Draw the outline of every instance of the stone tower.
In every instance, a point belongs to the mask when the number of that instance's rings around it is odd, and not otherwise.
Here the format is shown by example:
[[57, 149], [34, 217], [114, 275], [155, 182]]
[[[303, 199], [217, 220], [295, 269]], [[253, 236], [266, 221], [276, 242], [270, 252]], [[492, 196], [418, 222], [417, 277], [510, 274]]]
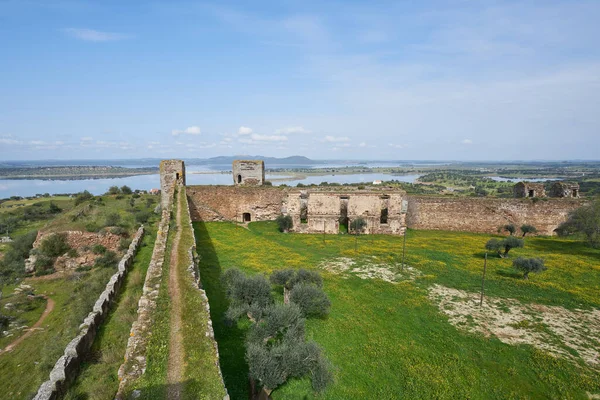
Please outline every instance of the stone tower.
[[265, 170], [264, 161], [260, 160], [235, 160], [232, 167], [233, 175], [234, 185], [257, 186], [263, 185], [265, 181]]
[[160, 164], [160, 176], [161, 198], [161, 207], [164, 209], [168, 207], [172, 198], [174, 193], [174, 189], [176, 185], [185, 186], [185, 166], [183, 160], [162, 160]]

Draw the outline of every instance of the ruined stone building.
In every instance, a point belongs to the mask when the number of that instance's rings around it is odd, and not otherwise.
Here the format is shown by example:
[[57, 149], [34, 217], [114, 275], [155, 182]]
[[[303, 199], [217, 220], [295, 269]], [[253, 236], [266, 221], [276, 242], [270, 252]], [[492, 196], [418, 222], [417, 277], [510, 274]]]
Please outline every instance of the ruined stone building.
[[552, 186], [550, 190], [550, 197], [567, 198], [567, 197], [578, 198], [579, 196], [579, 184], [575, 183], [563, 182], [555, 182]]
[[[489, 233], [496, 233], [499, 227], [511, 223], [516, 225], [533, 224], [541, 235], [552, 235], [559, 224], [566, 220], [569, 212], [581, 206], [584, 201], [574, 197], [578, 194], [574, 186], [568, 186], [562, 197], [572, 198], [551, 198], [541, 202], [525, 202], [520, 199], [482, 198], [462, 198], [443, 196], [422, 196], [408, 195], [402, 190], [388, 187], [374, 186], [362, 189], [353, 186], [296, 188], [261, 185], [264, 181], [264, 163], [260, 161], [234, 161], [233, 176], [235, 186], [203, 185], [186, 187], [192, 221], [232, 221], [241, 223], [274, 220], [280, 215], [290, 215], [293, 221], [292, 231], [300, 233], [320, 233], [337, 234], [342, 225], [349, 226], [356, 218], [362, 218], [367, 224], [364, 234], [379, 234], [403, 235], [406, 228]], [[185, 185], [185, 168], [182, 161], [161, 162], [161, 190], [171, 196], [176, 184]], [[546, 197], [543, 184], [520, 182], [514, 188], [515, 196], [525, 198]]]
[[263, 185], [265, 181], [265, 170], [264, 161], [260, 160], [235, 160], [232, 166], [234, 185], [256, 186]]
[[546, 197], [545, 189], [544, 184], [540, 183], [524, 182], [519, 182], [513, 186], [514, 197], [521, 198]]

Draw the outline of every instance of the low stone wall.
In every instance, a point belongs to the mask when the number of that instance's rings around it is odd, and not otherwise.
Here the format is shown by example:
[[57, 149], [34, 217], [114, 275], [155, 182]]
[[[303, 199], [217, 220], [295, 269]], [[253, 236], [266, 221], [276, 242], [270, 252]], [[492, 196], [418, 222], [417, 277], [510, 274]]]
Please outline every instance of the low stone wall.
[[138, 230], [127, 251], [118, 264], [118, 270], [110, 279], [105, 289], [100, 295], [93, 308], [80, 326], [80, 332], [66, 347], [63, 355], [59, 359], [50, 373], [50, 379], [41, 385], [34, 399], [39, 400], [47, 400], [60, 398], [77, 375], [81, 360], [90, 349], [94, 341], [97, 331], [106, 318], [111, 305], [118, 294], [139, 247], [145, 230], [142, 225]]
[[124, 398], [124, 392], [128, 384], [137, 379], [146, 371], [146, 350], [150, 335], [153, 316], [161, 284], [161, 278], [170, 223], [171, 204], [163, 209], [151, 260], [147, 271], [143, 289], [143, 293], [138, 303], [138, 318], [132, 325], [123, 363], [118, 370], [118, 375], [120, 382], [116, 398], [120, 399]]
[[219, 354], [217, 342], [216, 342], [211, 318], [209, 301], [205, 291], [202, 286], [198, 265], [198, 259], [199, 257], [196, 250], [196, 240], [191, 217], [187, 196], [185, 196], [185, 206], [187, 223], [188, 229], [190, 229], [193, 240], [192, 245], [188, 251], [188, 257], [189, 263], [188, 270], [194, 283], [205, 306], [205, 310], [207, 317], [207, 330], [205, 334], [210, 340], [213, 346], [215, 353], [216, 367], [218, 370], [220, 379], [220, 383], [223, 387], [226, 394], [224, 398], [228, 400], [229, 398], [224, 382], [219, 362]]
[[546, 199], [542, 200], [522, 199], [476, 198], [453, 198], [426, 196], [408, 196], [407, 226], [412, 229], [423, 229], [488, 233], [496, 233], [498, 228], [506, 224], [514, 224], [518, 227], [524, 224], [531, 224], [537, 228], [539, 235], [553, 235], [556, 228], [566, 220], [569, 212], [585, 204], [585, 200], [573, 199]]

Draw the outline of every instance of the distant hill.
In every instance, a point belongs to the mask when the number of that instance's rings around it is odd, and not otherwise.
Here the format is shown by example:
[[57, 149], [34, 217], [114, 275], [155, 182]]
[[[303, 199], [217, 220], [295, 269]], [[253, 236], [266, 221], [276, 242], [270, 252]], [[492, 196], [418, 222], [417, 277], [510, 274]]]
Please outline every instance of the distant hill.
[[206, 163], [211, 164], [231, 164], [235, 160], [262, 160], [269, 164], [276, 164], [280, 165], [284, 164], [289, 165], [312, 165], [324, 163], [321, 161], [315, 161], [303, 156], [293, 156], [282, 158], [246, 155], [237, 155], [235, 156], [222, 156], [210, 158], [206, 160]]

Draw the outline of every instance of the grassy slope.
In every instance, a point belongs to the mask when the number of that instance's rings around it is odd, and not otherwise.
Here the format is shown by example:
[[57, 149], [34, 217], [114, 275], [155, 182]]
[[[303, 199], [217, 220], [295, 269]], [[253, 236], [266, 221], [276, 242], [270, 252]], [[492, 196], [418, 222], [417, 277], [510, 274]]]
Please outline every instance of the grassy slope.
[[[336, 383], [321, 397], [326, 399], [368, 398], [585, 398], [585, 391], [600, 392], [600, 373], [585, 366], [554, 358], [529, 346], [509, 346], [497, 340], [460, 332], [427, 300], [425, 287], [435, 283], [475, 292], [481, 284], [483, 247], [489, 235], [429, 231], [409, 231], [407, 243], [407, 262], [421, 270], [425, 275], [414, 283], [392, 284], [377, 280], [363, 280], [324, 273], [325, 289], [332, 301], [331, 315], [325, 320], [309, 320], [307, 336], [318, 342], [336, 368]], [[201, 261], [201, 274], [210, 302], [226, 385], [233, 399], [247, 398], [246, 376], [247, 367], [244, 361], [243, 330], [223, 326], [222, 315], [227, 306], [220, 280], [221, 271], [235, 266], [254, 273], [269, 273], [273, 270], [288, 267], [314, 268], [320, 261], [332, 257], [362, 257], [375, 255], [381, 259], [400, 261], [402, 238], [388, 236], [360, 237], [359, 253], [355, 255], [353, 238], [345, 235], [327, 237], [324, 245], [322, 235], [279, 234], [272, 223], [252, 223], [249, 230], [227, 223], [196, 223], [195, 227]], [[515, 277], [510, 268], [511, 261], [490, 257], [486, 290], [489, 296], [512, 297], [522, 301], [574, 307], [599, 307], [600, 269], [597, 265], [599, 252], [574, 241], [552, 238], [526, 238], [526, 248], [514, 250], [512, 256], [543, 256], [549, 270], [527, 282]], [[273, 392], [274, 399], [313, 398], [308, 381], [291, 381]]]
[[[76, 335], [79, 326], [92, 307], [99, 294], [104, 288], [110, 277], [116, 270], [116, 264], [114, 268], [98, 269], [68, 277], [49, 280], [31, 279], [26, 278], [23, 282], [34, 287], [36, 294], [46, 294], [56, 302], [55, 308], [42, 325], [43, 329], [29, 337], [10, 353], [0, 355], [0, 385], [9, 398], [28, 398], [37, 391], [38, 386], [46, 379], [55, 362], [63, 354], [65, 345]], [[14, 234], [18, 235], [36, 229], [53, 230], [82, 229], [89, 222], [95, 222], [102, 225], [108, 213], [119, 212], [122, 216], [122, 221], [132, 233], [135, 227], [133, 214], [130, 212], [129, 197], [117, 200], [114, 196], [104, 196], [104, 205], [93, 206], [90, 213], [74, 222], [71, 217], [82, 208], [88, 206], [87, 202], [74, 208], [72, 199], [63, 203], [55, 202], [64, 211], [52, 219], [24, 223]], [[45, 301], [26, 313], [18, 316], [30, 325], [39, 318], [45, 307]], [[9, 285], [2, 288], [4, 295], [2, 306], [11, 300], [10, 295], [16, 285]], [[136, 208], [152, 210], [153, 206], [146, 208], [145, 196], [136, 200]], [[155, 203], [157, 198], [149, 196]], [[157, 217], [152, 216], [149, 224]], [[52, 199], [42, 199], [49, 203]]]
[[0, 355], [0, 385], [8, 398], [23, 399], [36, 392], [39, 385], [48, 378], [49, 373], [57, 359], [63, 354], [65, 345], [76, 335], [79, 325], [91, 309], [96, 298], [104, 288], [109, 278], [116, 270], [116, 264], [114, 269], [97, 269], [78, 275], [79, 279], [59, 279], [35, 281], [26, 279], [25, 283], [32, 285], [38, 294], [45, 294], [52, 298], [56, 303], [54, 311], [49, 315], [42, 325], [44, 329], [35, 333], [15, 348], [12, 352]]
[[151, 228], [146, 233], [143, 243], [128, 274], [121, 294], [114, 309], [110, 314], [98, 333], [92, 348], [91, 356], [82, 365], [79, 376], [65, 397], [67, 399], [76, 399], [84, 397], [91, 399], [114, 399], [119, 383], [117, 375], [118, 368], [122, 362], [132, 323], [137, 317], [137, 305], [142, 292], [145, 274], [148, 268], [153, 249], [154, 241], [156, 237], [156, 231]]

